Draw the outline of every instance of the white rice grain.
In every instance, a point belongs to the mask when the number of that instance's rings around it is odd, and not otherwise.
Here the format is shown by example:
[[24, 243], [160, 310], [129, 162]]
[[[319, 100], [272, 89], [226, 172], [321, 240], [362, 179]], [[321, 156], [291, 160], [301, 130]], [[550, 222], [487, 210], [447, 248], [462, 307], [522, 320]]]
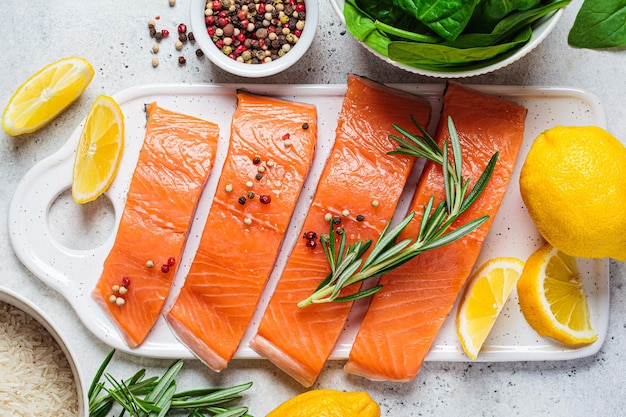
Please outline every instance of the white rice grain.
[[0, 301], [0, 417], [9, 416], [47, 416], [74, 417], [78, 415], [78, 396], [72, 371], [66, 357], [52, 336], [33, 318], [18, 308]]

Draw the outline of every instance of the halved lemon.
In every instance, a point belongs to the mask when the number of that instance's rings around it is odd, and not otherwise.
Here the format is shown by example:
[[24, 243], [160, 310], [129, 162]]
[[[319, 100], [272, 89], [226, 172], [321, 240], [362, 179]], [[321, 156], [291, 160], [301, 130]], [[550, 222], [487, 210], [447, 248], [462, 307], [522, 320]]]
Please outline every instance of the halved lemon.
[[93, 66], [84, 58], [71, 56], [46, 65], [20, 85], [10, 99], [3, 112], [2, 119], [2, 126], [7, 134], [15, 136], [36, 131], [51, 121], [82, 95], [94, 76]]
[[81, 204], [92, 201], [105, 192], [115, 178], [123, 152], [124, 144], [124, 117], [121, 109], [114, 99], [105, 95], [99, 95], [90, 109], [81, 132], [75, 156], [72, 181], [72, 195], [75, 202]]
[[516, 258], [508, 257], [498, 257], [490, 260], [479, 267], [469, 279], [457, 310], [456, 323], [458, 337], [467, 356], [473, 360], [477, 358], [478, 354], [504, 306], [511, 292], [515, 287], [524, 267], [524, 262]]
[[574, 346], [589, 344], [597, 340], [598, 336], [590, 321], [590, 315], [586, 295], [582, 287], [583, 282], [578, 270], [575, 258], [567, 255], [547, 243], [531, 255], [527, 261], [517, 286], [520, 307], [524, 316], [533, 329], [543, 336], [551, 338], [565, 345]]

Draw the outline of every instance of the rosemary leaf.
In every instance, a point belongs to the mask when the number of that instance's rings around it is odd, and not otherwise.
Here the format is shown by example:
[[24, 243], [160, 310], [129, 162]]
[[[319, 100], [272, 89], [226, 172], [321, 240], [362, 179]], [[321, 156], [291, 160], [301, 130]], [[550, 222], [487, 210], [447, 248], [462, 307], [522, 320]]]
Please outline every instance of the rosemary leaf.
[[412, 238], [399, 240], [400, 235], [414, 218], [416, 212], [410, 212], [394, 229], [389, 229], [390, 223], [383, 229], [376, 243], [363, 262], [362, 258], [370, 247], [371, 241], [364, 242], [358, 241], [348, 246], [346, 234], [342, 233], [338, 246], [334, 243], [336, 234], [332, 220], [330, 221], [328, 239], [321, 240], [331, 271], [308, 298], [299, 302], [298, 307], [302, 308], [315, 303], [352, 301], [370, 296], [381, 289], [380, 285], [356, 292], [347, 296], [339, 297], [342, 289], [365, 280], [383, 275], [408, 262], [426, 251], [446, 245], [459, 239], [474, 231], [487, 220], [490, 216], [481, 216], [451, 230], [452, 225], [476, 200], [485, 188], [491, 177], [499, 154], [494, 154], [470, 191], [470, 178], [463, 178], [462, 161], [462, 151], [458, 134], [451, 117], [448, 118], [449, 141], [444, 141], [443, 150], [419, 123], [412, 117], [422, 136], [417, 136], [398, 126], [394, 126], [406, 139], [390, 135], [399, 144], [399, 148], [389, 153], [423, 157], [441, 165], [444, 187], [444, 200], [435, 205], [434, 196], [430, 197], [423, 209], [418, 235]]
[[486, 186], [494, 170], [499, 154], [495, 153], [490, 159], [487, 166], [481, 175], [461, 206], [459, 211], [463, 212], [467, 210], [476, 200], [482, 192]]
[[410, 212], [403, 220], [390, 231], [387, 231], [392, 223], [388, 222], [383, 229], [377, 242], [365, 262], [363, 266], [364, 269], [369, 267], [378, 257], [380, 253], [387, 249], [389, 245], [394, 243], [397, 239], [399, 235], [406, 227], [415, 216], [415, 212]]
[[251, 387], [252, 382], [225, 388], [205, 388], [176, 392], [176, 378], [183, 365], [183, 360], [176, 361], [160, 378], [156, 376], [145, 379], [145, 369], [141, 369], [130, 378], [123, 380], [118, 380], [109, 374], [104, 372], [110, 362], [115, 351], [113, 349], [107, 356], [98, 370], [90, 386], [89, 392], [89, 417], [106, 417], [116, 403], [122, 407], [121, 417], [127, 412], [133, 417], [165, 417], [173, 408], [191, 410], [190, 416], [203, 417], [202, 412], [208, 412], [208, 416], [251, 417], [247, 413], [248, 407], [227, 408], [221, 405], [241, 398], [241, 393]]
[[351, 295], [346, 296], [337, 298], [332, 301], [336, 302], [341, 302], [354, 301], [358, 299], [365, 298], [370, 296], [382, 289], [382, 285], [378, 285], [367, 289], [358, 291], [358, 292]]
[[88, 392], [88, 398], [90, 399], [98, 395], [104, 384], [99, 383], [104, 371], [112, 359], [116, 349], [112, 349], [107, 355], [100, 366], [95, 375], [90, 385]]

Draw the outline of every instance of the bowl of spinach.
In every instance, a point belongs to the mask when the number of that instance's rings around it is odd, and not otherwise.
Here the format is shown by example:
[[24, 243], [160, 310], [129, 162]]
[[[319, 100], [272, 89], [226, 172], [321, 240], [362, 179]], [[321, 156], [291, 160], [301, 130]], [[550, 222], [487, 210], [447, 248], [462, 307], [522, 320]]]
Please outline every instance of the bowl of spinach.
[[345, 24], [347, 30], [368, 50], [390, 64], [421, 75], [446, 78], [474, 76], [494, 71], [504, 67], [526, 55], [544, 40], [556, 25], [563, 12], [563, 8], [572, 0], [347, 0], [331, 0], [333, 7]]

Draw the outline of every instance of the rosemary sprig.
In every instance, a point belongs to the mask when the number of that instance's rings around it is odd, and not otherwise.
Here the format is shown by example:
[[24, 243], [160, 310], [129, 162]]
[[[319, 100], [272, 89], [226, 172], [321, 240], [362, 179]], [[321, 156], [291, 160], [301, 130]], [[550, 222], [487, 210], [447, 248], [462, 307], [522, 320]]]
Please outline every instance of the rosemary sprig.
[[487, 215], [475, 219], [453, 230], [448, 230], [452, 223], [475, 202], [486, 186], [493, 172], [498, 156], [497, 152], [493, 155], [479, 178], [470, 190], [470, 178], [463, 178], [462, 169], [462, 152], [457, 132], [451, 117], [447, 118], [450, 141], [444, 141], [443, 150], [421, 125], [413, 117], [413, 121], [421, 133], [421, 136], [415, 135], [396, 125], [393, 127], [405, 137], [391, 136], [401, 146], [389, 154], [401, 154], [427, 159], [442, 166], [445, 195], [445, 200], [436, 205], [432, 196], [424, 207], [419, 229], [418, 236], [398, 241], [399, 236], [415, 216], [415, 211], [411, 212], [397, 225], [390, 229], [388, 222], [365, 261], [363, 257], [372, 244], [372, 240], [360, 241], [347, 245], [347, 233], [342, 233], [338, 247], [335, 241], [336, 235], [331, 219], [329, 234], [320, 239], [327, 260], [332, 270], [316, 289], [312, 295], [298, 303], [299, 308], [318, 303], [350, 301], [370, 296], [380, 290], [383, 286], [379, 285], [343, 297], [339, 296], [343, 289], [353, 284], [388, 273], [428, 250], [443, 246], [463, 237], [476, 229], [488, 219]]
[[145, 378], [145, 369], [141, 369], [130, 378], [123, 380], [118, 380], [109, 374], [104, 372], [111, 360], [116, 350], [111, 350], [96, 373], [88, 391], [90, 417], [106, 417], [116, 403], [123, 408], [122, 415], [127, 411], [131, 417], [160, 417], [167, 416], [170, 410], [189, 410], [192, 417], [253, 417], [247, 414], [248, 408], [243, 406], [231, 408], [224, 408], [225, 404], [241, 398], [239, 394], [251, 387], [252, 382], [225, 388], [206, 388], [176, 392], [176, 378], [183, 365], [183, 361], [179, 360], [169, 367], [162, 377]]

